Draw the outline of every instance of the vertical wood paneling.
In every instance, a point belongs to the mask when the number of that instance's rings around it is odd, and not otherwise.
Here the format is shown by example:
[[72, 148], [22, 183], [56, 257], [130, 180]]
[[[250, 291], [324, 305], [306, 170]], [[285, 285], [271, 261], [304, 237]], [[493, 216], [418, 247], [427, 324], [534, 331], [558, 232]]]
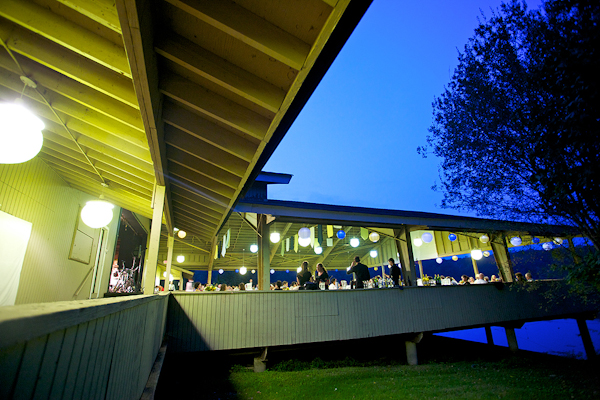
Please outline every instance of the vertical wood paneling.
[[61, 330], [50, 334], [48, 337], [43, 358], [35, 387], [34, 398], [45, 399], [49, 398], [61, 350], [65, 333], [65, 330]]
[[34, 391], [37, 378], [43, 358], [48, 336], [43, 336], [27, 342], [22, 358], [18, 377], [13, 396], [14, 399], [30, 399]]
[[10, 398], [17, 380], [19, 368], [25, 348], [25, 343], [20, 343], [6, 348], [0, 349], [0, 374], [0, 398], [5, 399]]

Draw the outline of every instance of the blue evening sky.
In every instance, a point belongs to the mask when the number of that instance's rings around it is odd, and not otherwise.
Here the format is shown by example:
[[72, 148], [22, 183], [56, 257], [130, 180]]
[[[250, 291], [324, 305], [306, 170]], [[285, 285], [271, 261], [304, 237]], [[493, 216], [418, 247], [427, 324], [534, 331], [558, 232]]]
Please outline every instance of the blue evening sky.
[[[424, 145], [432, 119], [432, 103], [435, 96], [439, 96], [449, 82], [457, 62], [458, 49], [462, 50], [474, 31], [482, 11], [488, 16], [501, 4], [501, 0], [421, 0], [417, 1], [375, 0], [263, 170], [294, 175], [289, 185], [269, 185], [269, 198], [330, 204], [434, 212], [459, 215], [475, 215], [440, 209], [441, 195], [430, 188], [438, 179], [439, 159], [431, 157], [424, 159], [416, 152], [417, 146]], [[529, 0], [529, 8], [539, 8], [540, 1]]]

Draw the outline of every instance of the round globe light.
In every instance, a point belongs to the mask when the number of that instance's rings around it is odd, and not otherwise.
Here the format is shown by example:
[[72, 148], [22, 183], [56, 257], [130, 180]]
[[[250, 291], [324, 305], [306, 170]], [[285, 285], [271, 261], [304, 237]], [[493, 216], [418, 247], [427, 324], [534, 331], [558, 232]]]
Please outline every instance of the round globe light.
[[105, 226], [110, 223], [113, 217], [113, 211], [114, 205], [105, 201], [101, 200], [95, 200], [93, 201], [88, 201], [81, 211], [81, 216], [82, 220], [85, 224], [91, 228], [100, 228]]
[[537, 244], [541, 241], [540, 240], [538, 237], [532, 237], [532, 243]]
[[378, 267], [376, 267], [378, 266], [374, 267], [374, 271], [378, 271]]
[[246, 266], [245, 268], [244, 266], [240, 268], [239, 271], [239, 272], [241, 275], [245, 275], [247, 271]]
[[303, 247], [306, 247], [310, 245], [311, 241], [311, 239], [309, 238], [304, 238], [306, 239], [300, 238], [298, 240], [299, 245]]
[[479, 239], [483, 244], [488, 243], [490, 239], [488, 235], [486, 234], [485, 234], [481, 236], [480, 235]]
[[2, 102], [0, 106], [0, 164], [13, 164], [25, 162], [31, 159], [37, 155], [41, 149], [43, 144], [43, 136], [42, 131], [45, 127], [41, 119], [40, 119], [18, 102], [14, 103]]
[[436, 261], [439, 265], [440, 264], [443, 262], [443, 259], [439, 257], [437, 259], [436, 257]]
[[522, 244], [522, 239], [520, 237], [516, 236], [510, 239], [510, 243], [514, 246], [518, 246]]
[[490, 256], [490, 252], [488, 251], [484, 251], [483, 254], [483, 256], [487, 258], [488, 257]]
[[237, 273], [240, 271], [237, 269], [234, 271]]
[[352, 238], [350, 241], [350, 245], [355, 248], [359, 246], [360, 244], [360, 242], [358, 238]]
[[371, 250], [369, 254], [370, 254], [371, 258], [375, 258], [379, 255], [378, 254], [377, 250]]
[[322, 247], [318, 246], [314, 248], [314, 250], [317, 255], [320, 255], [321, 254], [323, 250]]
[[380, 235], [376, 232], [371, 232], [369, 235], [369, 239], [374, 243], [379, 241], [380, 239]]
[[346, 235], [345, 231], [341, 230], [339, 230], [336, 235], [337, 235], [338, 239], [344, 239]]
[[298, 235], [300, 239], [301, 238], [305, 239], [310, 238], [310, 234], [311, 232], [309, 228], [303, 227], [298, 231]]
[[270, 272], [270, 274], [274, 274], [275, 270], [274, 272], [274, 269], [271, 269]]
[[178, 237], [182, 239], [186, 237], [187, 235], [186, 231], [180, 230], [177, 233]]
[[428, 243], [432, 242], [433, 238], [433, 236], [430, 232], [426, 232], [422, 234], [421, 238], [424, 243]]
[[218, 272], [219, 274], [223, 274], [224, 272], [224, 270], [223, 269], [219, 269]]
[[451, 232], [448, 236], [448, 239], [451, 241], [455, 241], [457, 239], [457, 235], [452, 233]]
[[471, 251], [471, 257], [476, 260], [481, 260], [483, 256], [483, 252], [479, 249], [475, 249]]
[[273, 243], [278, 243], [280, 240], [280, 234], [278, 232], [274, 232], [270, 234], [270, 241]]
[[300, 273], [302, 270], [303, 269], [299, 266], [297, 269], [297, 273]]
[[286, 273], [289, 273], [289, 271], [290, 270], [286, 269]]
[[458, 256], [454, 255], [453, 257], [452, 255], [452, 260], [454, 261], [458, 261]]
[[553, 243], [556, 245], [562, 245], [563, 241], [563, 239], [559, 237], [557, 237], [553, 239]]
[[172, 274], [170, 274], [169, 279], [169, 281], [173, 281], [174, 278]]
[[413, 240], [413, 244], [417, 247], [418, 247], [422, 246], [423, 242], [424, 241], [420, 238], [416, 238]]
[[542, 244], [542, 248], [547, 251], [551, 250], [553, 247], [551, 243], [547, 242]]
[[250, 251], [253, 253], [257, 253], [258, 251], [258, 245], [254, 244], [250, 245]]
[[182, 255], [178, 255], [176, 259], [178, 263], [183, 263], [185, 261], [185, 257]]
[[255, 274], [256, 271], [254, 269], [250, 271], [252, 272], [250, 273]]

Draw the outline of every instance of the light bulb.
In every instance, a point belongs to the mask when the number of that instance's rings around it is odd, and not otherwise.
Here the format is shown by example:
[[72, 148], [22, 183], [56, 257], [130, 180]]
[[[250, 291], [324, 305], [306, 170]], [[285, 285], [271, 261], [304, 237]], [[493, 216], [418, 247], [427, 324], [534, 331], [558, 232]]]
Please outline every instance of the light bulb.
[[358, 238], [352, 238], [350, 241], [350, 245], [355, 248], [359, 246], [360, 242]]
[[254, 244], [250, 245], [250, 251], [253, 253], [257, 253], [258, 251], [258, 245]]
[[483, 254], [482, 250], [478, 249], [475, 249], [471, 251], [471, 257], [476, 260], [481, 260], [483, 256]]
[[304, 238], [299, 238], [298, 241], [299, 245], [303, 247], [308, 247], [306, 246], [310, 245], [311, 240], [310, 238], [302, 239]]
[[309, 228], [303, 227], [298, 232], [299, 239], [300, 238], [305, 239], [310, 238], [310, 236], [311, 232]]
[[271, 269], [270, 272], [270, 274], [274, 274], [275, 270], [274, 272], [274, 269]]
[[176, 259], [178, 263], [183, 263], [185, 260], [185, 256], [181, 255], [178, 255]]
[[436, 261], [439, 265], [440, 264], [443, 262], [443, 259], [439, 257], [437, 259], [436, 257]]
[[219, 274], [223, 274], [224, 270], [223, 269], [219, 269], [218, 272]]
[[433, 236], [430, 232], [426, 232], [422, 234], [421, 239], [422, 239], [424, 243], [429, 243], [433, 240]]
[[185, 231], [181, 230], [180, 229], [177, 233], [178, 237], [182, 239], [186, 237], [187, 233]]
[[314, 248], [314, 250], [317, 255], [320, 255], [321, 254], [323, 250], [322, 247], [318, 246]]
[[484, 234], [485, 235], [480, 236], [479, 240], [483, 243], [488, 243], [490, 239], [488, 235]]
[[417, 247], [418, 247], [422, 246], [423, 242], [424, 241], [420, 238], [416, 238], [413, 240], [413, 244]]
[[453, 257], [452, 255], [452, 260], [454, 261], [458, 261], [458, 256], [454, 255]]
[[91, 228], [100, 228], [109, 224], [113, 217], [113, 211], [114, 205], [103, 200], [96, 200], [92, 201], [88, 201], [81, 211], [81, 218], [84, 223]]
[[369, 238], [372, 242], [376, 242], [380, 240], [380, 235], [376, 232], [372, 232], [369, 234]]
[[246, 266], [245, 268], [244, 266], [240, 268], [239, 271], [239, 272], [241, 275], [245, 275], [247, 271]]
[[270, 241], [273, 243], [278, 243], [280, 240], [280, 234], [277, 232], [272, 232], [270, 236]]
[[22, 105], [17, 102], [13, 103], [4, 102], [0, 104], [0, 163], [5, 164], [13, 164], [25, 162], [31, 159], [37, 155], [41, 149], [43, 144], [43, 137], [42, 130], [45, 128], [43, 122], [34, 114]]
[[377, 250], [371, 250], [370, 253], [371, 258], [375, 258], [379, 255], [378, 254]]

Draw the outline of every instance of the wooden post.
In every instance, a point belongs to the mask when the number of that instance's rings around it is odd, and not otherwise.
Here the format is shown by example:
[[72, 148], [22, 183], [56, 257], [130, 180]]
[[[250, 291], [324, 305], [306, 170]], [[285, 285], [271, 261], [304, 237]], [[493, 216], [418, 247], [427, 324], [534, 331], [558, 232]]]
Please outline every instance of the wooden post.
[[[144, 272], [144, 294], [149, 295], [154, 293], [157, 264], [163, 213], [165, 193], [165, 186], [155, 185], [153, 200], [153, 215], [149, 243], [149, 249], [147, 254]], [[168, 275], [166, 280], [168, 283]]]
[[258, 290], [270, 290], [270, 250], [269, 227], [267, 224], [267, 216], [263, 214], [258, 214], [257, 217], [258, 239], [259, 244], [258, 259]]
[[395, 241], [400, 260], [400, 264], [402, 272], [403, 281], [406, 286], [416, 286], [416, 272], [414, 266], [414, 260], [409, 230], [408, 226], [404, 225], [399, 229], [394, 229]]
[[420, 260], [418, 260], [418, 264], [420, 273], [420, 278], [423, 279], [424, 275], [422, 261]]
[[578, 318], [576, 319], [580, 334], [583, 343], [586, 354], [587, 360], [591, 360], [596, 358], [596, 354], [593, 343], [591, 339], [587, 325], [586, 320], [582, 318]]
[[475, 279], [477, 279], [477, 275], [479, 274], [478, 266], [477, 265], [477, 261], [472, 257], [471, 257], [473, 268], [475, 276]]
[[166, 278], [165, 278], [167, 290], [170, 290], [170, 279], [172, 262], [173, 252], [174, 241], [174, 237], [172, 233], [170, 233], [168, 237], [167, 243], [168, 253], [167, 257], [166, 274]]
[[215, 235], [211, 241], [211, 250], [209, 256], [208, 269], [208, 273], [207, 284], [212, 284], [212, 273], [214, 261], [214, 258], [216, 250], [217, 241], [217, 237]]
[[512, 264], [509, 253], [505, 235], [502, 234], [497, 236], [491, 237], [490, 242], [496, 263], [498, 267], [500, 275], [501, 275], [503, 282], [514, 282], [514, 276]]
[[514, 328], [510, 327], [505, 327], [505, 329], [508, 345], [511, 352], [516, 353], [518, 350], [518, 344]]
[[487, 342], [488, 344], [493, 346], [494, 344], [492, 332], [490, 326], [485, 326], [485, 330]]

